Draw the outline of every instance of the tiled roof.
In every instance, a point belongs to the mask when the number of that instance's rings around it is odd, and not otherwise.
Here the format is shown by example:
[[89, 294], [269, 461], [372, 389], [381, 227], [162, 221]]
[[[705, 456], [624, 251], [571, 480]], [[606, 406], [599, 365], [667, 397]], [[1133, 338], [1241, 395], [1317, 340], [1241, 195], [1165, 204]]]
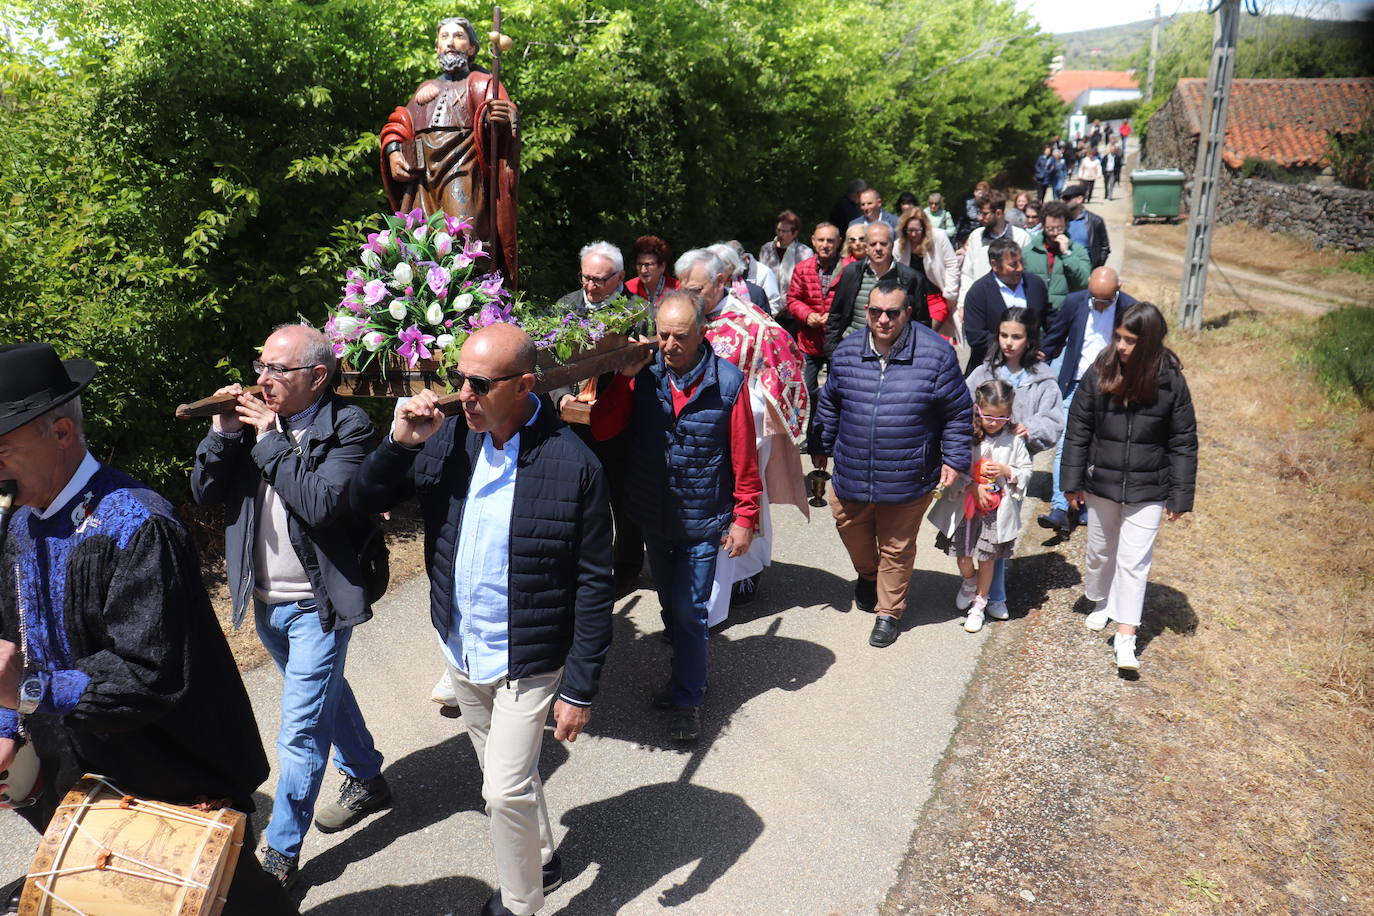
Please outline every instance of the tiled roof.
[[1051, 75], [1047, 81], [1050, 88], [1067, 104], [1071, 104], [1085, 91], [1091, 89], [1139, 89], [1138, 82], [1130, 72], [1106, 70], [1062, 70]]
[[[1223, 161], [1232, 168], [1240, 168], [1246, 158], [1270, 161], [1286, 168], [1328, 165], [1325, 156], [1331, 134], [1355, 132], [1374, 107], [1374, 78], [1341, 79], [1237, 79], [1233, 81]], [[1206, 80], [1201, 78], [1180, 79], [1175, 90], [1182, 97], [1191, 132], [1198, 135], [1206, 110]]]

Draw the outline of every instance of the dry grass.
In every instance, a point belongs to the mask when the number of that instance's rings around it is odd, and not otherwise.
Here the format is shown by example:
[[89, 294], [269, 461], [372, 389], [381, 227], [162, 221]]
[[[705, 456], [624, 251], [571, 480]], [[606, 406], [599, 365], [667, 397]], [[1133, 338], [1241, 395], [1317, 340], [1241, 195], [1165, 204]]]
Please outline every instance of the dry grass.
[[[1374, 808], [1368, 792], [1374, 767], [1374, 612], [1374, 496], [1371, 487], [1374, 417], [1347, 404], [1331, 405], [1296, 359], [1311, 332], [1308, 320], [1286, 314], [1238, 316], [1212, 331], [1176, 339], [1198, 406], [1202, 448], [1196, 513], [1163, 535], [1152, 580], [1182, 592], [1198, 622], [1196, 639], [1160, 639], [1146, 656], [1152, 694], [1132, 701], [1122, 740], [1146, 760], [1134, 803], [1151, 813], [1130, 844], [1140, 853], [1129, 876], [1135, 895], [1173, 913], [1358, 912], [1374, 893], [1374, 871], [1367, 853], [1374, 840]], [[1329, 909], [1343, 894], [1349, 907]]]
[[[1284, 282], [1346, 296], [1365, 302], [1374, 302], [1374, 277], [1358, 274], [1345, 269], [1355, 257], [1351, 254], [1330, 249], [1313, 250], [1308, 243], [1294, 237], [1274, 234], [1244, 222], [1218, 227], [1213, 237], [1212, 256], [1214, 261], [1254, 271]], [[1186, 244], [1187, 227], [1185, 222], [1173, 225], [1149, 224], [1130, 227], [1130, 235], [1148, 244], [1181, 252]]]

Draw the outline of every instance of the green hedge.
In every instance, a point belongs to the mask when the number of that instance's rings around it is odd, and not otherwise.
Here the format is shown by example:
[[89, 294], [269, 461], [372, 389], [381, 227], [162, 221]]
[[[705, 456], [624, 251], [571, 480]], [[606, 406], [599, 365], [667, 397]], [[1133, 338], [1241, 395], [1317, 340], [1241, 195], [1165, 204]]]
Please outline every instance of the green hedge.
[[1142, 99], [1124, 99], [1086, 107], [1083, 112], [1089, 123], [1096, 121], [1112, 121], [1132, 118], [1142, 103]]

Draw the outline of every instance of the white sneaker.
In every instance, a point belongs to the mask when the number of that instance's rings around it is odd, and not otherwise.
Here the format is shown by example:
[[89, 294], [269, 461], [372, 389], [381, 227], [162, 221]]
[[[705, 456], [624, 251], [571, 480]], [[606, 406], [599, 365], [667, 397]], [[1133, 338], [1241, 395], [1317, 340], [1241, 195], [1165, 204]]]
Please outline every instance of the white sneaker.
[[1087, 615], [1084, 622], [1086, 627], [1093, 631], [1100, 631], [1104, 629], [1110, 620], [1109, 614], [1106, 609], [1107, 601], [1105, 598], [1096, 602], [1093, 611]]
[[459, 702], [456, 693], [456, 688], [446, 665], [443, 673], [433, 687], [431, 694], [432, 702], [451, 708], [457, 707]]
[[989, 601], [985, 609], [986, 616], [995, 620], [1004, 621], [1009, 619], [1009, 611], [1005, 601]]
[[963, 579], [961, 587], [957, 593], [955, 601], [956, 609], [963, 611], [968, 609], [973, 602], [976, 594], [976, 578]]
[[966, 620], [963, 626], [966, 632], [973, 633], [979, 632], [984, 624], [984, 612], [987, 605], [987, 597], [975, 595], [967, 612]]
[[1138, 661], [1135, 654], [1136, 638], [1134, 634], [1127, 635], [1118, 632], [1115, 636], [1113, 641], [1117, 669], [1133, 671], [1139, 671]]

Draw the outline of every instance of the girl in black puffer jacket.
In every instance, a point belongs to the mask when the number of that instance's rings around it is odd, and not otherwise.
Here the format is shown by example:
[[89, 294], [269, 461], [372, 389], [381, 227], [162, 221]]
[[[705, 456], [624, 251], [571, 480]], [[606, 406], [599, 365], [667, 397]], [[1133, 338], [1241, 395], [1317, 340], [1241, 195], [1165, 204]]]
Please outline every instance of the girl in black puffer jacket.
[[1090, 629], [1101, 631], [1111, 619], [1118, 623], [1114, 646], [1118, 669], [1138, 670], [1134, 637], [1140, 621], [1154, 543], [1162, 518], [1173, 521], [1192, 509], [1197, 461], [1196, 421], [1190, 393], [1177, 356], [1162, 344], [1168, 327], [1158, 308], [1146, 301], [1129, 307], [1114, 333], [1112, 346], [1105, 348], [1082, 382], [1070, 408], [1062, 456], [1061, 481], [1068, 503], [1076, 509], [1086, 503], [1088, 514], [1088, 542], [1084, 576], [1085, 594], [1096, 605], [1085, 621]]

